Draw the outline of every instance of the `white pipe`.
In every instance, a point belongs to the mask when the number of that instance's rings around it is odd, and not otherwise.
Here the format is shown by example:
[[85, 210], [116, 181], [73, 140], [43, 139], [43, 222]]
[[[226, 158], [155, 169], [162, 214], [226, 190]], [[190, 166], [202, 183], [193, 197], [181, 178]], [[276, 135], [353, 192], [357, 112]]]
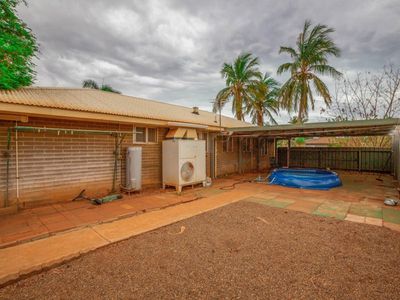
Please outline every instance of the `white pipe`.
[[[16, 129], [15, 134], [15, 150], [16, 168], [16, 186], [17, 204], [19, 201], [19, 195], [20, 197], [19, 188], [19, 164], [18, 141], [18, 132]], [[17, 122], [16, 121], [16, 126], [18, 126]]]

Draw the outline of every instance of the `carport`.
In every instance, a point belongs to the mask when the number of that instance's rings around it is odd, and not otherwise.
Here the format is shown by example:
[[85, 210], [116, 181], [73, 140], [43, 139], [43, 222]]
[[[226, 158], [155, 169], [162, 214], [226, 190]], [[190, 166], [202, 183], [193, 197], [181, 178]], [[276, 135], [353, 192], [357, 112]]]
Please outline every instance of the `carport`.
[[391, 161], [391, 171], [397, 180], [400, 176], [400, 119], [395, 118], [389, 119], [363, 120], [352, 121], [311, 123], [296, 125], [289, 124], [287, 125], [278, 125], [251, 127], [233, 128], [229, 130], [229, 136], [239, 138], [239, 144], [243, 138], [255, 138], [259, 141], [262, 139], [274, 140], [274, 160], [278, 163], [278, 156], [277, 145], [279, 140], [287, 140], [288, 144], [286, 156], [287, 161], [286, 166], [290, 168], [290, 158], [291, 154], [290, 139], [298, 137], [338, 137], [361, 136], [392, 136], [392, 148], [390, 157]]

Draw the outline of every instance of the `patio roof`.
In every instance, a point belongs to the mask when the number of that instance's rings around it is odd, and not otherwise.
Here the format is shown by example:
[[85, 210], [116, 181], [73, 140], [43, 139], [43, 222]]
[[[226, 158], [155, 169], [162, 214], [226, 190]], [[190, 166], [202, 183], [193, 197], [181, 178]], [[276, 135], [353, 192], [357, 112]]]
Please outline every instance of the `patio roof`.
[[334, 122], [329, 122], [309, 123], [298, 125], [286, 124], [288, 125], [276, 125], [252, 127], [245, 127], [231, 128], [227, 131], [233, 136], [240, 136], [244, 137], [248, 136], [257, 137], [285, 138], [294, 137], [333, 136], [379, 136], [391, 134], [400, 124], [400, 119], [396, 118], [392, 118], [388, 119], [364, 120]]

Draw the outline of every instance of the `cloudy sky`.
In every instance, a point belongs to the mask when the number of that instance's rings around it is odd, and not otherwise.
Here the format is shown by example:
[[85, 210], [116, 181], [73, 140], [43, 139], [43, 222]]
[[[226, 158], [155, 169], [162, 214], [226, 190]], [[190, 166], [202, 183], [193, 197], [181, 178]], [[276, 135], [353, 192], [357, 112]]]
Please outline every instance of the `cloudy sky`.
[[[261, 70], [269, 72], [283, 83], [287, 76], [276, 77], [276, 67], [289, 59], [286, 55], [278, 55], [280, 45], [294, 45], [297, 35], [301, 30], [305, 19], [311, 19], [313, 23], [323, 23], [336, 29], [333, 37], [342, 51], [342, 56], [331, 60], [331, 64], [341, 71], [350, 74], [365, 71], [374, 71], [389, 63], [400, 64], [400, 0], [311, 0], [275, 1], [231, 0], [227, 1], [209, 0], [161, 0], [157, 1], [105, 0], [28, 0], [28, 7], [21, 5], [18, 9], [20, 17], [32, 28], [40, 44], [39, 59], [37, 63], [37, 85], [46, 86], [80, 87], [82, 80], [90, 78], [109, 84], [125, 94], [210, 110], [212, 100], [220, 89], [224, 87], [219, 71], [223, 62], [231, 62], [239, 53], [250, 52], [261, 59]], [[310, 120], [321, 118], [318, 110], [310, 114]], [[281, 122], [286, 122], [287, 116], [283, 113], [279, 118]], [[224, 113], [230, 115], [230, 105], [224, 109]]]

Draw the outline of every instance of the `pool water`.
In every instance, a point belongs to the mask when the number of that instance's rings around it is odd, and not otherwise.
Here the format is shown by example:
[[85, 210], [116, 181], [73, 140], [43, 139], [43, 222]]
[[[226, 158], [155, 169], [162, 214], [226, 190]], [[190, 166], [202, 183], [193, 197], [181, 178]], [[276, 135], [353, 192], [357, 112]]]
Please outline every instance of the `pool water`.
[[316, 169], [296, 169], [280, 168], [272, 171], [268, 178], [269, 184], [279, 185], [283, 186], [306, 189], [325, 190], [335, 187], [341, 186], [342, 183], [337, 173], [328, 170]]

